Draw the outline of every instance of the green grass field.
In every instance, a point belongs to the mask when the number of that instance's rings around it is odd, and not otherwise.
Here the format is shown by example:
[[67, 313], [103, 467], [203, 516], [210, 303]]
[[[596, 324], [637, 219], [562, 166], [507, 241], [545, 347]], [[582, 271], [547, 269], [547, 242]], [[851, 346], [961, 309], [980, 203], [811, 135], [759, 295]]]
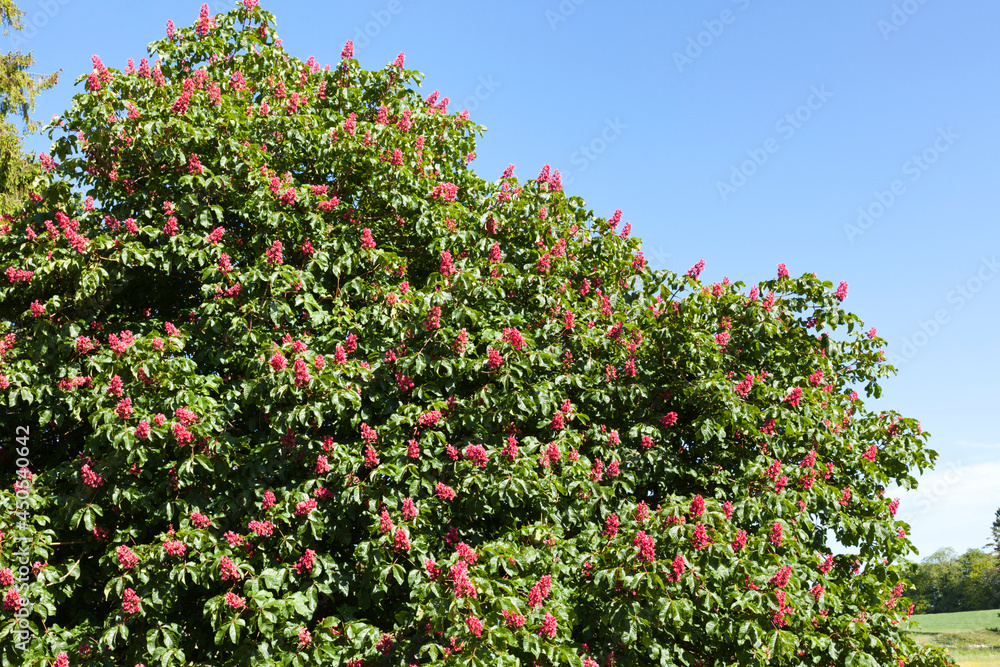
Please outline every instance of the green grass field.
[[955, 660], [964, 667], [1000, 667], [1000, 617], [997, 610], [983, 610], [979, 611], [920, 615], [914, 615], [911, 620], [917, 624], [908, 631], [918, 642], [947, 648]]

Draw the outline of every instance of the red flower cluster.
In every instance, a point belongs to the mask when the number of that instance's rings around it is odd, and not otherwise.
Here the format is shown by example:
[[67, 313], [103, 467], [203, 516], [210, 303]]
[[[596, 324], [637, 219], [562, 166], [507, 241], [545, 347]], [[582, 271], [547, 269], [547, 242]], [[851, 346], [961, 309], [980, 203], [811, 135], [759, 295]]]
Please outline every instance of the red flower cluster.
[[802, 388], [796, 386], [783, 400], [791, 405], [795, 407], [799, 406], [802, 394]]
[[677, 555], [672, 563], [672, 573], [668, 576], [668, 580], [672, 582], [679, 582], [685, 570], [685, 560], [682, 555]]
[[7, 268], [7, 280], [13, 283], [20, 282], [28, 282], [35, 273], [34, 271], [26, 271], [22, 269], [15, 269], [12, 265]]
[[551, 589], [551, 575], [543, 575], [540, 579], [532, 588], [529, 594], [528, 603], [529, 607], [536, 607], [541, 605], [543, 600], [549, 596]]
[[85, 484], [89, 487], [94, 488], [98, 488], [103, 484], [103, 480], [101, 476], [93, 472], [89, 465], [90, 464], [84, 464], [81, 469], [81, 475]]
[[788, 622], [785, 617], [788, 609], [789, 609], [786, 604], [787, 595], [784, 591], [780, 590], [775, 593], [778, 604], [778, 608], [772, 612], [772, 621], [775, 626], [779, 628], [785, 626]]
[[705, 264], [704, 260], [702, 259], [687, 271], [686, 275], [698, 281], [700, 274], [704, 268]]
[[505, 609], [501, 611], [505, 620], [505, 624], [513, 628], [522, 628], [525, 622], [525, 617], [515, 611], [510, 611]]
[[317, 508], [317, 502], [314, 498], [309, 500], [303, 501], [296, 504], [295, 515], [298, 516], [305, 516]]
[[294, 567], [295, 567], [296, 571], [300, 576], [312, 572], [314, 565], [316, 553], [310, 549], [306, 549], [305, 553], [300, 558]]
[[428, 331], [432, 331], [441, 327], [441, 314], [442, 310], [440, 306], [435, 306], [430, 309], [426, 320], [423, 324], [423, 328]]
[[258, 521], [254, 520], [249, 522], [248, 527], [249, 530], [260, 536], [271, 536], [273, 532], [273, 527], [270, 521]]
[[224, 600], [228, 606], [234, 609], [240, 609], [246, 606], [246, 598], [238, 595], [230, 591], [224, 596]]
[[172, 428], [173, 433], [176, 441], [179, 446], [185, 446], [193, 442], [194, 436], [191, 432], [187, 430], [183, 424], [179, 423], [175, 423]]
[[279, 265], [283, 263], [282, 245], [279, 240], [275, 240], [270, 248], [265, 252], [267, 263], [273, 265]]
[[556, 636], [557, 630], [557, 619], [549, 613], [547, 611], [544, 618], [538, 634], [544, 637], [553, 638]]
[[786, 565], [780, 568], [770, 579], [768, 583], [778, 589], [784, 588], [788, 584], [791, 572], [791, 567]]
[[133, 614], [139, 612], [140, 599], [136, 593], [132, 588], [125, 588], [123, 595], [123, 610], [125, 614]]
[[699, 517], [704, 513], [705, 507], [704, 498], [699, 494], [693, 497], [693, 499], [689, 507], [689, 514], [693, 517]]
[[417, 422], [422, 426], [434, 426], [442, 417], [442, 413], [438, 410], [436, 410], [420, 415]]
[[442, 250], [441, 253], [440, 267], [439, 269], [442, 276], [446, 278], [458, 272], [457, 268], [454, 265], [450, 251], [446, 250]]
[[408, 521], [414, 519], [418, 513], [416, 506], [411, 497], [407, 497], [403, 502], [402, 507], [402, 516], [404, 521]]
[[133, 410], [130, 398], [125, 398], [120, 401], [115, 410], [120, 419], [124, 420], [131, 419], [133, 412]]
[[295, 359], [294, 366], [294, 384], [298, 387], [306, 387], [311, 379], [311, 376], [307, 367], [305, 360], [300, 357]]
[[283, 370], [287, 365], [287, 360], [280, 351], [274, 354], [271, 358], [269, 363], [274, 371], [277, 372]]
[[503, 362], [503, 358], [498, 351], [491, 347], [489, 347], [487, 351], [488, 353], [488, 366], [490, 370], [494, 370], [500, 366]]
[[507, 342], [516, 350], [520, 351], [525, 347], [526, 342], [521, 332], [516, 328], [508, 327], [503, 330], [501, 338], [502, 340]]
[[224, 581], [229, 579], [240, 580], [241, 576], [236, 566], [228, 555], [223, 555], [220, 564], [220, 572]]
[[182, 557], [186, 552], [186, 546], [183, 542], [170, 540], [166, 540], [163, 545], [165, 550], [169, 555]]
[[481, 637], [484, 627], [481, 620], [474, 616], [468, 616], [466, 619], [466, 625], [469, 631], [477, 637]]
[[267, 511], [270, 507], [274, 506], [276, 502], [276, 498], [274, 493], [270, 490], [266, 490], [263, 495], [261, 506], [263, 511]]
[[133, 569], [139, 562], [139, 558], [127, 545], [120, 545], [116, 551], [117, 558], [121, 566], [126, 569]]
[[378, 439], [377, 432], [369, 426], [366, 422], [362, 422], [360, 428], [360, 432], [362, 439], [365, 443], [375, 443]]
[[505, 445], [501, 453], [503, 457], [507, 458], [511, 462], [517, 459], [518, 453], [517, 438], [513, 435], [509, 435]]
[[190, 425], [198, 420], [198, 416], [192, 411], [184, 407], [180, 407], [175, 412], [175, 416], [179, 422], [185, 425]]
[[753, 386], [754, 377], [753, 373], [747, 373], [747, 376], [737, 385], [735, 390], [737, 395], [741, 398], [746, 398]]
[[468, 445], [463, 451], [463, 454], [466, 459], [470, 461], [473, 465], [481, 468], [486, 466], [488, 461], [488, 456], [484, 447], [480, 444]]
[[890, 502], [888, 508], [891, 516], [895, 516], [898, 510], [900, 502], [899, 497]]
[[[477, 598], [477, 592], [468, 575], [468, 564], [463, 560], [459, 560], [450, 570], [450, 578], [453, 584], [453, 593], [456, 598], [467, 597]], [[434, 561], [430, 561], [432, 569]]]
[[737, 552], [743, 549], [746, 545], [748, 536], [744, 529], [740, 529], [737, 533], [734, 540], [731, 545], [734, 552]]
[[655, 544], [654, 539], [643, 531], [639, 531], [636, 536], [633, 543], [639, 550], [638, 559], [643, 562], [650, 562], [655, 560]]
[[109, 346], [118, 357], [123, 356], [127, 349], [135, 343], [135, 339], [131, 331], [126, 330], [121, 333], [120, 337], [113, 334], [109, 334], [108, 339]]
[[846, 281], [842, 281], [839, 285], [836, 291], [835, 295], [838, 301], [842, 301], [847, 297], [848, 289], [848, 285]]
[[210, 32], [211, 28], [215, 26], [215, 20], [209, 16], [209, 11], [208, 4], [202, 4], [200, 12], [200, 16], [196, 31], [198, 35], [202, 36], [206, 35]]
[[448, 182], [443, 182], [434, 187], [429, 194], [429, 198], [441, 198], [447, 201], [454, 201], [457, 197], [458, 186]]
[[4, 602], [3, 606], [5, 610], [11, 610], [16, 613], [21, 607], [21, 600], [17, 588], [13, 587], [6, 592], [4, 598]]
[[711, 540], [704, 525], [700, 523], [696, 525], [696, 526], [691, 539], [691, 545], [696, 550], [701, 550], [710, 544]]
[[779, 521], [775, 521], [770, 532], [769, 539], [771, 543], [777, 546], [781, 546], [783, 541], [783, 526]]

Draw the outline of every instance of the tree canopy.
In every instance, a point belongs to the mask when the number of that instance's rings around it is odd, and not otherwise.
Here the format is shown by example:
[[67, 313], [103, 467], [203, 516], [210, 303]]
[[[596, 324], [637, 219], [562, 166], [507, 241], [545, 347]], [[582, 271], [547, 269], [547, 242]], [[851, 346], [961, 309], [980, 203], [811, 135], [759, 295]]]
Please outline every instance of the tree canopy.
[[[25, 132], [32, 132], [38, 129], [38, 124], [29, 117], [34, 108], [36, 95], [57, 84], [58, 72], [46, 76], [32, 74], [28, 69], [35, 63], [32, 55], [19, 52], [0, 53], [0, 131], [0, 215], [11, 214], [17, 210], [27, 193], [27, 188], [39, 170], [38, 165], [23, 154], [23, 138], [16, 125], [7, 119], [13, 116], [19, 118]], [[24, 28], [21, 19], [23, 12], [10, 0], [0, 0], [0, 19], [6, 35], [11, 28], [18, 30]]]
[[994, 521], [991, 527], [991, 543], [986, 547], [992, 549], [995, 554], [1000, 555], [1000, 509], [998, 509], [996, 513]]
[[993, 609], [1000, 608], [1000, 558], [977, 549], [970, 549], [960, 555], [949, 548], [939, 550], [923, 560], [911, 578], [914, 589], [913, 599], [916, 613], [941, 613]]
[[436, 92], [424, 98], [402, 56], [374, 72], [360, 68], [349, 42], [334, 66], [290, 56], [276, 37], [273, 15], [248, 0], [233, 10], [168, 32], [139, 63], [115, 70], [96, 57], [71, 108], [48, 129], [55, 142], [25, 208], [0, 228], [0, 387], [0, 430], [7, 435], [0, 460], [0, 635], [4, 664], [51, 665], [522, 665], [945, 664], [941, 652], [917, 646], [904, 632], [906, 556], [913, 550], [885, 487], [908, 484], [935, 459], [916, 420], [866, 409], [862, 395], [879, 396], [884, 341], [842, 306], [848, 286], [786, 271], [758, 284], [700, 282], [703, 261], [683, 274], [650, 268], [620, 211], [597, 217], [547, 164], [535, 179], [520, 179], [512, 165], [496, 180], [484, 180], [470, 168], [481, 127]]

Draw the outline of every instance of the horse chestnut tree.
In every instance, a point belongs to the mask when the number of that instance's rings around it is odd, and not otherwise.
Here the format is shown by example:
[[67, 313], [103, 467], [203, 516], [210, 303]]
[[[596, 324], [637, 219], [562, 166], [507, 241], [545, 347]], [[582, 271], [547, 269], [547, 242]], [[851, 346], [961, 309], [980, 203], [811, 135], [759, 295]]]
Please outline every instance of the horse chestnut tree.
[[5, 665], [690, 665], [938, 665], [947, 659], [907, 637], [906, 555], [914, 551], [884, 489], [934, 462], [916, 420], [867, 410], [857, 391], [878, 397], [883, 341], [840, 307], [848, 288], [786, 271], [757, 285], [700, 282], [701, 263], [684, 274], [651, 270], [620, 212], [600, 218], [563, 190], [557, 170], [521, 181], [512, 166], [492, 182], [469, 169], [480, 127], [435, 93], [425, 99], [414, 89], [422, 76], [397, 61], [373, 72], [360, 69], [349, 42], [333, 67], [285, 54], [269, 13], [247, 0], [227, 14], [202, 17], [150, 46], [151, 59], [113, 70], [96, 57], [71, 108], [48, 129], [55, 142], [28, 203], [0, 226], [0, 424], [4, 436], [0, 474], [0, 640]]

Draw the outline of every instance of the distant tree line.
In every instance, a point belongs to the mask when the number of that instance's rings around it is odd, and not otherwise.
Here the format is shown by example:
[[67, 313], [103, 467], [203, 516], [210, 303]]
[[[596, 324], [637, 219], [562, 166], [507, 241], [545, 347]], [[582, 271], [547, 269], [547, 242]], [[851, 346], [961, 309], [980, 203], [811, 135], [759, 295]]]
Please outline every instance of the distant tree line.
[[952, 548], [941, 549], [923, 560], [918, 566], [915, 574], [910, 579], [915, 590], [911, 590], [909, 595], [915, 606], [914, 613], [939, 613], [1000, 608], [1000, 509], [992, 527], [992, 544], [986, 546], [987, 550], [971, 549], [960, 555]]

